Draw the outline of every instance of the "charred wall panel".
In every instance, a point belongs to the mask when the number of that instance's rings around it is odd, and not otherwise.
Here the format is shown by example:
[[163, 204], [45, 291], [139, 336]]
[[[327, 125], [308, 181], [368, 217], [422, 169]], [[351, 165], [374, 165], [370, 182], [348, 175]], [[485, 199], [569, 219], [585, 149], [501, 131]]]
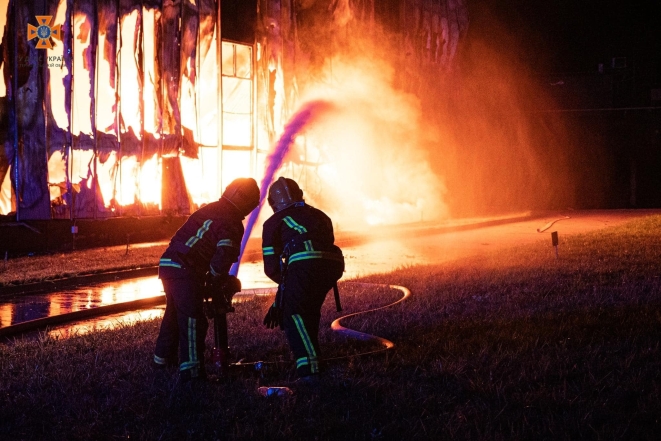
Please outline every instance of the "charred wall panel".
[[121, 0], [119, 13], [120, 19], [120, 102], [120, 157], [133, 156], [140, 156], [142, 151], [142, 144], [141, 139], [142, 129], [141, 124], [143, 113], [143, 107], [141, 98], [142, 66], [141, 62], [142, 54], [141, 34], [142, 22], [142, 10], [141, 3], [130, 0]]
[[195, 131], [197, 127], [197, 95], [196, 91], [197, 75], [197, 54], [199, 23], [198, 7], [196, 3], [190, 0], [184, 0], [182, 12], [182, 41], [180, 55], [180, 65], [182, 68], [180, 106], [186, 105], [185, 120], [182, 120], [183, 135], [182, 154], [193, 159], [198, 157], [197, 146], [195, 139]]
[[[51, 198], [52, 218], [67, 219], [71, 218], [71, 187], [66, 175], [65, 163], [69, 154], [71, 141], [69, 130], [69, 119], [71, 104], [69, 91], [71, 87], [71, 58], [63, 56], [71, 51], [71, 26], [70, 15], [66, 13], [69, 6], [66, 0], [49, 0], [47, 14], [52, 17], [54, 23], [61, 23], [61, 38], [53, 49], [45, 51], [46, 59], [43, 65], [44, 89], [44, 106], [46, 122], [46, 133], [47, 157], [55, 159], [53, 167], [57, 170], [51, 172], [49, 165], [48, 185]], [[64, 15], [64, 23], [59, 21]]]
[[46, 9], [43, 1], [16, 3], [14, 7], [15, 16], [12, 21], [15, 51], [12, 57], [16, 78], [13, 79], [15, 88], [16, 129], [18, 162], [17, 177], [18, 210], [16, 219], [50, 219], [50, 203], [47, 182], [47, 152], [45, 140], [45, 128], [43, 108], [43, 82], [41, 65], [44, 61], [43, 56], [28, 39], [26, 24], [34, 22], [36, 16]]
[[[63, 68], [73, 73], [58, 79], [62, 88], [73, 90], [64, 96], [64, 121], [53, 109], [57, 100], [51, 95], [55, 70], [19, 68], [21, 87], [32, 80], [39, 87], [19, 89], [15, 96], [21, 110], [16, 121], [28, 137], [19, 134], [20, 151], [27, 150], [20, 160], [19, 180], [22, 202], [30, 216], [49, 216], [53, 194], [48, 193], [46, 160], [59, 154], [70, 171], [75, 167], [76, 175], [50, 185], [61, 186], [64, 208], [53, 217], [67, 217], [67, 207], [73, 207], [73, 217], [104, 217], [190, 211], [191, 200], [200, 201], [187, 180], [198, 169], [215, 167], [220, 174], [232, 162], [231, 155], [211, 150], [229, 139], [229, 129], [218, 139], [221, 120], [242, 135], [250, 124], [250, 143], [236, 144], [225, 142], [228, 147], [250, 150], [256, 147], [254, 122], [262, 129], [259, 134], [262, 149], [274, 141], [298, 103], [301, 91], [324, 80], [327, 61], [353, 44], [356, 37], [373, 37], [379, 19], [406, 35], [392, 40], [404, 44], [399, 50], [413, 75], [424, 76], [418, 65], [441, 65], [452, 57], [457, 34], [462, 32], [463, 0], [220, 0], [39, 0], [43, 11], [35, 11], [35, 3], [12, 2], [13, 23], [33, 19], [37, 13], [55, 15], [64, 1], [68, 12], [61, 22], [65, 32], [74, 31], [60, 43], [65, 53], [71, 51], [74, 57], [65, 57]], [[242, 85], [241, 97], [248, 97], [250, 110], [241, 109], [241, 116], [249, 115], [249, 125], [226, 117], [232, 112], [231, 94], [218, 91], [219, 63], [214, 33], [220, 13], [223, 39], [250, 45], [257, 63], [249, 78], [224, 74], [223, 83]], [[28, 47], [24, 29], [16, 25], [16, 44], [30, 62], [37, 50]], [[143, 202], [143, 189], [160, 178], [161, 202]], [[12, 141], [6, 139], [0, 158], [0, 175], [7, 172], [14, 150]], [[140, 175], [145, 165], [163, 162], [162, 169], [146, 178]], [[27, 126], [25, 119], [28, 114], [41, 122]], [[205, 168], [189, 160], [193, 158], [206, 158]], [[0, 112], [0, 122], [9, 128], [10, 120]], [[258, 87], [244, 87], [253, 77]], [[260, 161], [247, 152], [251, 164]], [[20, 180], [28, 171], [33, 178]], [[228, 107], [220, 110], [219, 101]]]
[[[12, 89], [11, 79], [12, 75], [11, 69], [13, 66], [11, 59], [13, 53], [12, 46], [13, 39], [11, 34], [12, 28], [10, 25], [13, 20], [13, 15], [10, 9], [6, 11], [0, 11], [0, 14], [5, 13], [7, 18], [2, 37], [2, 42], [0, 45], [0, 62], [3, 67], [3, 80], [5, 87], [5, 92], [4, 96], [0, 97], [0, 184], [2, 184], [8, 176], [11, 165], [14, 160], [14, 146], [11, 134], [13, 123], [10, 101]], [[15, 198], [13, 194], [10, 194], [10, 200], [5, 200], [4, 196], [0, 195], [6, 211], [15, 211]], [[11, 189], [9, 193], [14, 193]]]
[[73, 177], [72, 192], [74, 218], [84, 218], [106, 217], [112, 214], [105, 207], [98, 183], [98, 166], [108, 159], [109, 153], [99, 154], [98, 146], [100, 137], [98, 136], [96, 112], [97, 89], [96, 74], [99, 16], [103, 12], [97, 11], [97, 3], [93, 0], [75, 0], [72, 4], [68, 15], [73, 22], [71, 44], [71, 70], [73, 78], [71, 82], [71, 124], [72, 148], [69, 158], [69, 163], [75, 162], [78, 166], [72, 167], [71, 173]]
[[[161, 68], [162, 62], [161, 58], [162, 54], [158, 47], [163, 37], [161, 27], [162, 8], [160, 0], [144, 0], [143, 5], [143, 23], [142, 38], [145, 45], [143, 66], [144, 70], [143, 74], [144, 82], [143, 87], [152, 89], [150, 94], [143, 94], [144, 109], [143, 158], [149, 158], [156, 154], [160, 156], [162, 147], [160, 137], [162, 130], [162, 100], [163, 94]], [[153, 39], [149, 39], [149, 35], [153, 35]]]
[[119, 93], [119, 88], [117, 72], [118, 66], [119, 3], [115, 0], [102, 0], [96, 2], [97, 22], [95, 45], [95, 59], [96, 73], [92, 83], [95, 96], [94, 107], [94, 128], [96, 137], [94, 144], [94, 162], [90, 164], [90, 174], [93, 184], [91, 189], [80, 186], [80, 193], [75, 207], [79, 217], [107, 217], [120, 214], [107, 208], [99, 187], [99, 174], [109, 174], [113, 180], [117, 178], [117, 167], [110, 165], [115, 159], [120, 147], [118, 136], [119, 132], [118, 121], [119, 106], [117, 102]]
[[162, 133], [164, 138], [162, 154], [166, 156], [177, 156], [181, 145], [181, 119], [179, 106], [180, 68], [180, 18], [182, 11], [182, 0], [164, 0], [161, 24], [162, 38], [158, 45], [161, 54], [163, 78], [163, 96]]

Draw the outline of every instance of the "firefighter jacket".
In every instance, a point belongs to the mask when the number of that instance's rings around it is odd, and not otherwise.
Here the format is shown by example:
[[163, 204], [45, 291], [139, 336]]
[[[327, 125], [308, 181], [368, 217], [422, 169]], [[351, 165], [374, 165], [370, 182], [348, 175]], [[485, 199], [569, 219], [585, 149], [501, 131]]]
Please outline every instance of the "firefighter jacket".
[[344, 262], [343, 256], [340, 248], [334, 245], [334, 235], [331, 219], [323, 212], [302, 202], [298, 202], [294, 205], [275, 213], [263, 224], [262, 245], [265, 275], [278, 284], [282, 282], [283, 265], [294, 265], [299, 262], [311, 259], [323, 259]]
[[224, 199], [220, 199], [205, 206], [193, 213], [172, 238], [168, 247], [160, 259], [159, 270], [159, 278], [175, 278], [188, 276], [203, 277], [209, 271], [213, 276], [226, 275], [232, 265], [238, 258], [244, 229], [242, 221], [243, 217], [233, 205]]

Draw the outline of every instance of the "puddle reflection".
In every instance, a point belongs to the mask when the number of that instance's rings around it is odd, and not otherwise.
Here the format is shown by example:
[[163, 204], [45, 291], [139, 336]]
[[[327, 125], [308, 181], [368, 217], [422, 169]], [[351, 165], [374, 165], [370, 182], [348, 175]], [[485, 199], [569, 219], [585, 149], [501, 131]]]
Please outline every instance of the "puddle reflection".
[[155, 277], [144, 277], [122, 281], [102, 283], [97, 285], [68, 289], [54, 293], [42, 294], [23, 294], [2, 298], [3, 303], [0, 307], [0, 328], [31, 320], [95, 308], [97, 307], [162, 295], [163, 291], [160, 281]]
[[[69, 289], [54, 293], [42, 294], [22, 294], [0, 299], [0, 328], [31, 320], [94, 308], [101, 306], [132, 301], [162, 295], [163, 291], [161, 281], [155, 276], [151, 276]], [[423, 244], [427, 239], [415, 239], [406, 242], [397, 240], [381, 240], [343, 249], [346, 265], [344, 280], [351, 279], [372, 274], [388, 272], [406, 265], [428, 263], [438, 256], [437, 252], [425, 252]], [[60, 326], [49, 331], [53, 337], [63, 338], [96, 330], [125, 325], [132, 322], [160, 317], [164, 311], [162, 307], [111, 315]], [[259, 261], [241, 263], [238, 276], [242, 282], [243, 289], [248, 290], [275, 288], [276, 284], [266, 277], [263, 271], [263, 262]], [[435, 243], [439, 244], [439, 238], [434, 238]], [[241, 296], [237, 296], [236, 301], [240, 300]], [[266, 291], [267, 296], [273, 293]]]

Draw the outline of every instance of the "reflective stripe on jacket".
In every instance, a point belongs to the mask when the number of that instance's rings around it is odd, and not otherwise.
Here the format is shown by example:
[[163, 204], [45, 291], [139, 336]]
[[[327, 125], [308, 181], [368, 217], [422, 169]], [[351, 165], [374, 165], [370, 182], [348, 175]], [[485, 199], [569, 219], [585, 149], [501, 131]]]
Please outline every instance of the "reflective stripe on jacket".
[[287, 259], [287, 264], [290, 265], [300, 261], [312, 259], [324, 259], [344, 262], [341, 250], [334, 243], [334, 235], [331, 219], [322, 211], [301, 202], [274, 214], [264, 223], [262, 237], [262, 247], [264, 263], [264, 269], [267, 276], [277, 283], [281, 282], [280, 256], [284, 255]]
[[244, 229], [242, 222], [243, 217], [234, 206], [222, 199], [205, 206], [193, 213], [174, 235], [168, 247], [161, 258], [159, 266], [159, 277], [181, 277], [183, 270], [199, 276], [203, 275], [208, 271], [214, 275], [227, 274], [232, 264], [237, 261]]

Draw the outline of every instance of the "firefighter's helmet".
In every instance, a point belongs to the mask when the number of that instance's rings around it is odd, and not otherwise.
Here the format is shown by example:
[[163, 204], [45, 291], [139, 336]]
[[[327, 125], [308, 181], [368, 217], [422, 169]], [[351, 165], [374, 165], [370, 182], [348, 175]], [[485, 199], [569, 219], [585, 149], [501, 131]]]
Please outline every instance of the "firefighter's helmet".
[[269, 187], [268, 202], [274, 212], [278, 212], [295, 204], [295, 203], [303, 201], [303, 192], [295, 181], [288, 178], [280, 177]]
[[228, 185], [222, 195], [222, 198], [228, 201], [237, 208], [240, 213], [245, 217], [259, 205], [260, 195], [259, 189], [255, 180], [251, 178], [237, 178]]

